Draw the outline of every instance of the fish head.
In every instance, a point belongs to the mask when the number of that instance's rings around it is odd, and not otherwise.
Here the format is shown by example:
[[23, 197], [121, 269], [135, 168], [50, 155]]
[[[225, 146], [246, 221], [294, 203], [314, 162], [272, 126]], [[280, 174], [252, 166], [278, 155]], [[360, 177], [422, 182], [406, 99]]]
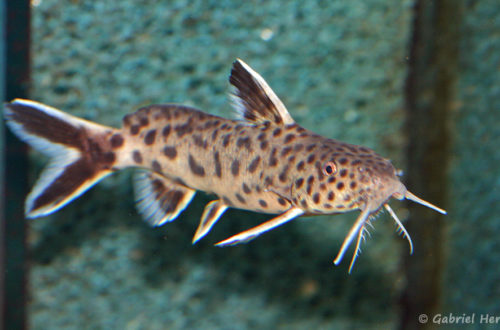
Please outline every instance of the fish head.
[[[408, 199], [446, 215], [446, 211], [412, 194], [400, 180], [402, 171], [396, 169], [389, 160], [378, 155], [369, 148], [350, 145], [345, 145], [350, 151], [340, 155], [331, 162], [336, 165], [335, 171], [329, 170], [331, 174], [329, 180], [336, 181], [335, 176], [347, 177], [351, 180], [348, 185], [350, 189], [344, 189], [346, 194], [351, 194], [356, 204], [347, 204], [348, 210], [352, 207], [359, 208], [361, 212], [347, 235], [337, 256], [333, 262], [338, 265], [350, 244], [357, 237], [355, 251], [349, 267], [349, 274], [360, 251], [360, 243], [365, 237], [366, 230], [365, 226], [370, 220], [373, 214], [377, 213], [382, 206], [387, 210], [398, 226], [398, 230], [408, 241], [411, 254], [413, 250], [413, 244], [409, 234], [397, 216], [387, 202], [392, 198], [401, 200]], [[337, 209], [343, 205], [336, 205]], [[329, 189], [335, 188], [329, 185]], [[351, 173], [346, 176], [345, 172]]]
[[[368, 209], [370, 213], [375, 212], [391, 198], [404, 199], [407, 195], [407, 189], [400, 180], [401, 172], [395, 168], [389, 160], [380, 156], [370, 149], [333, 140], [328, 140], [323, 142], [322, 146], [316, 150], [315, 158], [310, 155], [306, 155], [306, 167], [303, 174], [297, 176], [292, 191], [297, 204], [309, 214], [328, 214], [344, 212], [357, 209], [363, 210]], [[315, 162], [307, 161], [314, 158]]]

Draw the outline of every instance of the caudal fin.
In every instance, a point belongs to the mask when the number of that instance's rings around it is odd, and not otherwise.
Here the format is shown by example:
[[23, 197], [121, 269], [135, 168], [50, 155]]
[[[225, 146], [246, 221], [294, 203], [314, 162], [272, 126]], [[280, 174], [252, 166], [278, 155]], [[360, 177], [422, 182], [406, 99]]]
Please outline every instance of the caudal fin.
[[67, 114], [48, 106], [32, 101], [20, 99], [16, 99], [10, 103], [5, 104], [4, 113], [8, 125], [17, 136], [39, 151], [47, 155], [51, 158], [49, 165], [45, 168], [37, 182], [27, 198], [25, 206], [26, 216], [30, 218], [44, 216], [56, 211], [83, 193], [98, 181], [111, 173], [116, 158], [109, 141], [114, 129], [96, 124]]

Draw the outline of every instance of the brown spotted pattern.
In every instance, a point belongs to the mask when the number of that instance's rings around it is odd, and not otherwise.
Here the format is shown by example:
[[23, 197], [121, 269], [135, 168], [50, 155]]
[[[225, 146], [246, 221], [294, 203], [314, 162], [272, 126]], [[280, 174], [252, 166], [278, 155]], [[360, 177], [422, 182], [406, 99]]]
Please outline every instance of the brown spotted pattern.
[[191, 188], [215, 193], [235, 207], [263, 212], [279, 213], [294, 205], [304, 208], [307, 213], [329, 213], [362, 207], [374, 183], [372, 177], [393, 177], [394, 170], [390, 162], [375, 154], [372, 150], [321, 137], [295, 124], [279, 125], [268, 122], [252, 125], [207, 114], [188, 107], [169, 105], [155, 105], [141, 109], [136, 113], [125, 117], [122, 131], [111, 135], [110, 142], [113, 149], [119, 151], [119, 157], [126, 153], [128, 148], [132, 165], [144, 167], [150, 166], [152, 170], [173, 179], [182, 178], [183, 184]]

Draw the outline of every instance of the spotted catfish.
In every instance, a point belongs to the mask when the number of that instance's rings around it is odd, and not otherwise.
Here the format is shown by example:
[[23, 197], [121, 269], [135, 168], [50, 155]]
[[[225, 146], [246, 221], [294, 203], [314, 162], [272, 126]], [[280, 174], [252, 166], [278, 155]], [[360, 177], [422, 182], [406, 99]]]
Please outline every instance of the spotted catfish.
[[5, 105], [4, 113], [9, 127], [22, 139], [51, 158], [51, 163], [42, 174], [26, 201], [26, 216], [32, 218], [47, 215], [60, 209], [109, 174], [130, 167], [142, 169], [135, 179], [135, 190], [138, 210], [151, 225], [159, 226], [175, 219], [189, 204], [198, 189], [217, 196], [205, 208], [198, 228], [193, 239], [193, 244], [205, 236], [220, 217], [229, 207], [279, 215], [265, 223], [219, 242], [217, 246], [227, 246], [248, 241], [265, 232], [302, 215], [333, 214], [359, 209], [361, 212], [345, 239], [334, 263], [339, 264], [351, 242], [357, 240], [349, 271], [351, 271], [370, 219], [382, 206], [386, 208], [412, 247], [410, 236], [388, 204], [390, 197], [398, 199], [406, 198], [441, 212], [445, 211], [417, 197], [408, 191], [398, 178], [399, 173], [390, 162], [370, 149], [322, 137], [298, 125], [290, 115], [284, 105], [260, 75], [241, 60], [236, 60], [233, 65], [229, 81], [235, 88], [233, 98], [243, 120], [230, 120], [205, 113], [190, 107], [170, 104], [148, 106], [124, 117], [122, 129], [103, 126], [78, 118], [37, 102], [19, 99]]

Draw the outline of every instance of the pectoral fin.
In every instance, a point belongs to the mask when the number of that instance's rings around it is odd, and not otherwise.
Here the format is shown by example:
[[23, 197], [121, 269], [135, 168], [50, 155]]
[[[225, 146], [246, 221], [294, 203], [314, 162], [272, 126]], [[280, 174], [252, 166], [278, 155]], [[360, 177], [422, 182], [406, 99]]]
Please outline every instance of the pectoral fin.
[[193, 238], [192, 243], [194, 244], [202, 238], [208, 233], [228, 207], [228, 206], [218, 199], [207, 204], [205, 208], [199, 225]]
[[137, 205], [136, 206], [139, 212], [148, 223], [153, 226], [160, 226], [167, 222], [174, 220], [187, 206], [191, 201], [196, 191], [182, 185], [173, 182], [169, 179], [153, 172], [140, 172], [135, 178], [134, 185]]
[[299, 208], [293, 207], [284, 213], [260, 225], [240, 233], [220, 242], [215, 245], [218, 246], [224, 246], [233, 245], [250, 241], [251, 240], [263, 233], [281, 225], [305, 213]]

